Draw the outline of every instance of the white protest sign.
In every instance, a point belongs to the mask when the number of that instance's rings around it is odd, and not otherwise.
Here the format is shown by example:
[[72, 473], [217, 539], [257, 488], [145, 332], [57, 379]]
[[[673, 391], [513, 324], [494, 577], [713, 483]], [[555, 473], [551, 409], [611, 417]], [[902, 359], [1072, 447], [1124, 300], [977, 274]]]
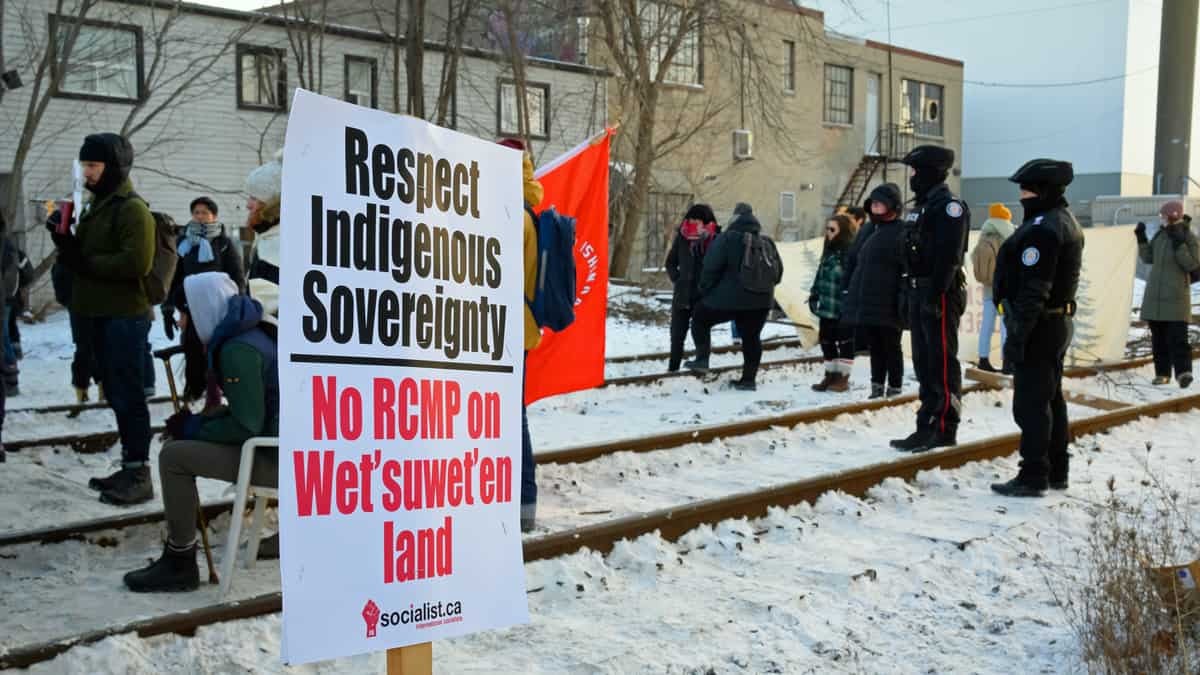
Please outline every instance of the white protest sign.
[[284, 661], [299, 663], [389, 649], [528, 621], [519, 521], [523, 347], [522, 173], [520, 152], [407, 117], [359, 107], [300, 90], [296, 94], [288, 123], [283, 172], [279, 333], [281, 409], [279, 475]]

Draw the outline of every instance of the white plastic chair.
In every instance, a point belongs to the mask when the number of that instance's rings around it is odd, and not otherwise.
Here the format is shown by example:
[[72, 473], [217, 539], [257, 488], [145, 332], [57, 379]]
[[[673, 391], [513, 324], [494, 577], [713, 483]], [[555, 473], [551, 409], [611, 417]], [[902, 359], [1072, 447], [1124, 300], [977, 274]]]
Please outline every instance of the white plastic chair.
[[278, 447], [280, 440], [276, 437], [252, 437], [243, 443], [236, 487], [236, 492], [224, 556], [221, 563], [220, 578], [220, 598], [225, 599], [231, 587], [233, 572], [239, 548], [239, 542], [247, 499], [252, 498], [254, 502], [254, 508], [247, 553], [246, 568], [251, 568], [256, 563], [260, 544], [266, 504], [269, 497], [278, 497], [277, 489], [251, 485], [250, 481], [256, 450], [261, 447]]

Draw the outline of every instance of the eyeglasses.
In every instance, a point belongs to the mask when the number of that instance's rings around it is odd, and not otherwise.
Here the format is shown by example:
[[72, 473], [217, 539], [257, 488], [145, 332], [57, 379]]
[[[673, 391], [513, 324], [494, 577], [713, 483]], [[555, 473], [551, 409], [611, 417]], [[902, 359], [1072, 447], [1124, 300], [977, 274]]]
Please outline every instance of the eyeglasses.
[[829, 234], [836, 234], [838, 230], [835, 228], [826, 228], [825, 232]]

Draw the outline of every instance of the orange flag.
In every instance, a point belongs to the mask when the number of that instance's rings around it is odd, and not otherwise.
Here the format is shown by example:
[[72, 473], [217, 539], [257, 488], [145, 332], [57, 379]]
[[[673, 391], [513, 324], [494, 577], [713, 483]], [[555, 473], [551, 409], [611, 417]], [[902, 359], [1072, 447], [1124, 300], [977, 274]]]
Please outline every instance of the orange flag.
[[559, 213], [576, 218], [576, 294], [574, 322], [559, 334], [544, 328], [540, 345], [528, 355], [526, 365], [525, 404], [550, 396], [597, 387], [604, 382], [605, 350], [605, 331], [608, 277], [608, 202], [610, 141], [613, 130], [608, 128], [601, 136], [589, 140], [542, 167], [536, 174], [544, 188], [544, 200], [534, 208], [538, 212], [553, 205]]

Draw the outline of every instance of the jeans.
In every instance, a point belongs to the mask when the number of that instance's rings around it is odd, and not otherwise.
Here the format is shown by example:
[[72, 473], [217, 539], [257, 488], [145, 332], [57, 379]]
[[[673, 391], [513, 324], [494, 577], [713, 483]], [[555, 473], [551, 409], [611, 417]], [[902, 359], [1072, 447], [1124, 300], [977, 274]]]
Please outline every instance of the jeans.
[[145, 393], [146, 347], [150, 321], [144, 318], [90, 318], [84, 319], [99, 369], [101, 382], [108, 402], [115, 415], [122, 447], [122, 463], [127, 468], [140, 467], [148, 461], [150, 438], [150, 418]]
[[4, 364], [8, 366], [15, 366], [17, 362], [16, 354], [12, 340], [12, 335], [10, 329], [10, 320], [13, 310], [12, 306], [6, 304], [3, 310], [3, 324], [0, 328], [0, 334], [2, 334]]
[[[980, 358], [987, 358], [991, 351], [991, 339], [997, 322], [998, 312], [990, 294], [984, 295], [983, 308], [978, 343], [978, 353]], [[1000, 320], [1001, 348], [1007, 338], [1007, 331], [1004, 322]]]
[[522, 449], [520, 505], [537, 504], [537, 495], [536, 472], [527, 415], [527, 408], [524, 402], [524, 383], [522, 389], [522, 403], [521, 407], [522, 425]]
[[145, 344], [143, 382], [144, 395], [151, 396], [155, 392], [156, 382], [156, 374], [154, 364], [154, 360], [150, 343], [148, 340]]

